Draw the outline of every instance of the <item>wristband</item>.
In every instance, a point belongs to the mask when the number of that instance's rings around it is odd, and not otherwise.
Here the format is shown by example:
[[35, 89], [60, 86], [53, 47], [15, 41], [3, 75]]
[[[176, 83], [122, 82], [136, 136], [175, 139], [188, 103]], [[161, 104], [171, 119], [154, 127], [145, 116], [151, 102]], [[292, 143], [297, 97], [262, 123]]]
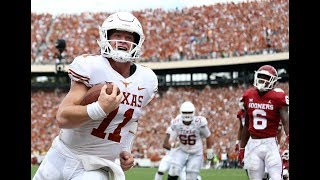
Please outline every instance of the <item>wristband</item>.
[[92, 103], [88, 105], [87, 104], [87, 109], [86, 109], [89, 116], [92, 120], [99, 120], [104, 119], [107, 115], [103, 110], [99, 104], [98, 102], [94, 102]]

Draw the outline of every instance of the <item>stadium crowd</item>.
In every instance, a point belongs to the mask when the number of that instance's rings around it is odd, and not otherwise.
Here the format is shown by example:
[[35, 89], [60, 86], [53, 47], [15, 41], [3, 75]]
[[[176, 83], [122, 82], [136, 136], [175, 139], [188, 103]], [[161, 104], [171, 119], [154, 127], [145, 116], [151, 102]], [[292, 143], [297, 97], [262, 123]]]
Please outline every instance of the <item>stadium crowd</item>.
[[[147, 9], [131, 12], [141, 21], [146, 38], [142, 51], [144, 51], [140, 62], [178, 61], [176, 60], [210, 59], [258, 54], [284, 52], [288, 52], [289, 44], [289, 0], [258, 0], [254, 1], [235, 3], [231, 2], [197, 7], [167, 10], [160, 9]], [[99, 32], [95, 26], [96, 22], [102, 22], [110, 13], [99, 13], [63, 14], [55, 16], [48, 14], [41, 14], [31, 13], [31, 64], [50, 64], [56, 63], [58, 51], [55, 47], [55, 43], [57, 39], [66, 39], [66, 49], [62, 54], [66, 63], [70, 63], [75, 57], [81, 54], [99, 54], [99, 50], [96, 45], [96, 41], [99, 37]]]
[[[158, 95], [146, 109], [142, 117], [139, 122], [138, 134], [133, 147], [133, 153], [136, 158], [148, 158], [152, 161], [159, 161], [165, 153], [165, 149], [162, 146], [162, 141], [165, 137], [165, 133], [166, 129], [169, 125], [171, 119], [175, 117], [179, 112], [179, 104], [187, 100], [191, 100], [197, 109], [196, 114], [204, 116], [211, 122], [209, 127], [213, 133], [215, 138], [214, 150], [220, 161], [224, 157], [228, 157], [228, 162], [236, 162], [237, 155], [234, 148], [237, 137], [237, 132], [239, 124], [236, 116], [239, 109], [238, 100], [242, 94], [250, 85], [239, 85], [237, 86], [213, 87], [207, 86], [203, 89], [199, 89], [192, 87], [172, 87], [165, 91], [160, 91]], [[66, 92], [58, 91], [47, 91], [40, 90], [31, 92], [31, 149], [33, 162], [37, 163], [36, 157], [40, 154], [44, 155], [49, 148], [54, 137], [59, 133], [59, 129], [55, 120], [55, 116], [60, 102], [64, 96]], [[282, 83], [276, 85], [289, 94], [289, 82]], [[286, 149], [285, 139], [282, 139], [280, 146], [281, 149]], [[229, 154], [226, 156], [221, 154]], [[282, 137], [285, 138], [284, 134]]]

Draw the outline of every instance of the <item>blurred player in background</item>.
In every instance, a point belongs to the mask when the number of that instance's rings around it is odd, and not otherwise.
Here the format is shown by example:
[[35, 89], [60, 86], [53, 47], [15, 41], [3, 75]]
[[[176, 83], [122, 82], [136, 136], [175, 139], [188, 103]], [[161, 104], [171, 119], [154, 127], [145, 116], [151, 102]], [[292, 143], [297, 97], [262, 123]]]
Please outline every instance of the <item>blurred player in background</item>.
[[244, 163], [244, 168], [248, 170], [249, 179], [262, 179], [264, 176], [266, 168], [271, 179], [282, 179], [282, 162], [279, 151], [277, 137], [279, 124], [281, 120], [284, 131], [287, 136], [287, 141], [289, 141], [289, 116], [288, 112], [289, 106], [289, 97], [281, 88], [275, 88], [276, 82], [280, 79], [275, 68], [269, 65], [263, 65], [254, 73], [254, 88], [251, 88], [245, 91], [242, 97], [242, 101], [244, 106], [246, 121], [242, 131], [239, 155], [239, 161]]
[[[169, 170], [172, 160], [172, 156], [173, 152], [177, 149], [179, 145], [179, 141], [175, 142], [169, 143], [170, 135], [172, 132], [172, 130], [170, 126], [169, 126], [166, 131], [166, 136], [164, 141], [163, 146], [166, 150], [166, 154], [162, 158], [159, 165], [158, 170], [155, 175], [155, 176], [154, 180], [162, 180], [164, 173], [165, 173]], [[186, 167], [184, 166], [179, 176], [179, 179], [182, 180], [186, 180]], [[201, 176], [199, 175], [198, 174], [197, 180], [201, 180]]]
[[[164, 148], [166, 149], [166, 154], [162, 158], [159, 165], [158, 170], [155, 175], [155, 176], [154, 180], [162, 180], [164, 173], [165, 173], [169, 170], [171, 163], [173, 151], [175, 151], [178, 146], [179, 142], [172, 142], [172, 144], [169, 143], [170, 134], [172, 133], [172, 130], [170, 126], [169, 126], [166, 131], [166, 136], [164, 140], [163, 147]], [[180, 180], [184, 180], [186, 179], [185, 175], [185, 169], [184, 167], [180, 174], [179, 178]]]
[[206, 156], [207, 160], [211, 161], [214, 155], [213, 150], [213, 137], [208, 127], [208, 123], [206, 118], [202, 116], [195, 116], [195, 107], [192, 102], [188, 101], [182, 103], [180, 107], [180, 114], [173, 120], [171, 122], [172, 133], [169, 142], [174, 142], [178, 138], [180, 144], [178, 148], [173, 152], [172, 157], [172, 163], [169, 170], [168, 175], [168, 180], [177, 180], [184, 166], [186, 166], [186, 180], [196, 180], [200, 172], [203, 162], [203, 145], [202, 138], [206, 138]]
[[[109, 176], [124, 178], [124, 172], [130, 169], [134, 164], [134, 159], [131, 153], [131, 147], [134, 140], [138, 124], [137, 122], [142, 113], [143, 108], [151, 101], [157, 92], [158, 84], [157, 76], [151, 69], [133, 62], [139, 58], [142, 45], [145, 37], [140, 23], [138, 19], [130, 13], [126, 12], [117, 12], [109, 16], [99, 28], [100, 38], [98, 41], [101, 51], [101, 55], [83, 55], [76, 57], [70, 65], [68, 72], [69, 76], [72, 80], [70, 89], [68, 93], [62, 101], [57, 112], [57, 123], [61, 129], [60, 133], [54, 140], [51, 147], [36, 173], [33, 179], [38, 180], [91, 179], [109, 179]], [[89, 88], [96, 84], [110, 82], [114, 84], [112, 94], [108, 95], [106, 92], [107, 85], [103, 86], [97, 101], [87, 105], [80, 105]], [[114, 162], [116, 158], [120, 158], [120, 166]], [[122, 92], [117, 96], [117, 86]]]

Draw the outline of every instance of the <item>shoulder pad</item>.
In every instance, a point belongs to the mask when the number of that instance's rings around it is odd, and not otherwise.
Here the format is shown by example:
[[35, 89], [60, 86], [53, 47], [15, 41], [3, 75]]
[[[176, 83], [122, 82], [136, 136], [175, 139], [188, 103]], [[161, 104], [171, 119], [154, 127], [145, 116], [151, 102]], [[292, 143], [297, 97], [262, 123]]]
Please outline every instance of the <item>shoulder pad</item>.
[[201, 116], [196, 116], [194, 120], [195, 124], [200, 127], [206, 126], [207, 124], [207, 119], [205, 117]]
[[285, 92], [280, 88], [274, 88], [273, 90], [276, 92]]

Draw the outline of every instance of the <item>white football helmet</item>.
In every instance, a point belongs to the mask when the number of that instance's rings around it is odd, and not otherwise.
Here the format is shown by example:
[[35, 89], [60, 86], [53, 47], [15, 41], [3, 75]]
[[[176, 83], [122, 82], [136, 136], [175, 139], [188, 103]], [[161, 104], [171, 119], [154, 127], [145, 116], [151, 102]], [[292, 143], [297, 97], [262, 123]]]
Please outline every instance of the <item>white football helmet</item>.
[[[99, 28], [100, 40], [97, 40], [102, 56], [107, 58], [111, 58], [118, 62], [132, 62], [140, 57], [141, 49], [143, 43], [145, 38], [141, 24], [137, 18], [132, 14], [128, 12], [116, 12], [118, 13], [111, 14], [103, 23]], [[134, 43], [128, 41], [120, 40], [111, 40], [116, 42], [116, 47], [115, 49], [111, 46], [109, 38], [110, 34], [110, 30], [114, 30], [125, 31], [132, 33], [134, 33], [135, 41]], [[120, 41], [123, 42], [130, 43], [130, 47], [129, 50], [125, 51], [118, 49], [118, 45]]]
[[285, 150], [284, 150], [281, 156], [281, 158], [285, 160], [289, 160], [289, 150], [287, 149]]
[[278, 77], [277, 71], [276, 70], [273, 66], [269, 65], [262, 65], [256, 72], [255, 70], [254, 79], [254, 83], [253, 85], [260, 91], [267, 91], [273, 89], [277, 80], [281, 79], [281, 77]]
[[183, 121], [187, 122], [191, 122], [193, 119], [193, 117], [195, 113], [195, 106], [189, 101], [187, 101], [181, 104], [183, 105], [180, 106], [180, 110], [181, 116]]

